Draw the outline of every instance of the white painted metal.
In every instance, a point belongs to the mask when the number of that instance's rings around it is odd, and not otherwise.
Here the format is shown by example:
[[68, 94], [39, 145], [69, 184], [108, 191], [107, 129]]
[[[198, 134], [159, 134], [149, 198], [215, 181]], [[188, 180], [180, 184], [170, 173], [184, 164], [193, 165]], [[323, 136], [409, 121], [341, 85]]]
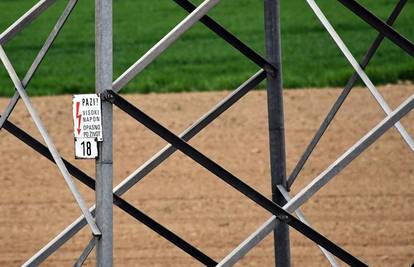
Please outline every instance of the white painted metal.
[[[234, 265], [245, 255], [253, 248], [259, 244], [266, 236], [273, 232], [274, 228], [276, 224], [276, 217], [272, 216], [269, 220], [264, 223], [263, 226], [258, 229], [253, 233], [242, 243], [221, 261], [218, 263], [217, 267], [230, 267]], [[333, 256], [329, 252], [324, 249], [320, 247], [323, 252], [327, 257], [332, 266], [339, 266]], [[306, 224], [309, 225], [308, 221], [306, 219], [298, 208], [295, 212], [300, 220]], [[277, 186], [288, 202], [290, 199], [290, 197], [286, 190], [281, 186]]]
[[118, 92], [137, 75], [150, 64], [163, 52], [179, 38], [183, 34], [187, 31], [216, 5], [218, 4], [220, 0], [205, 0], [200, 6], [191, 13], [183, 20], [163, 38], [155, 45], [143, 56], [134, 64], [117, 79], [113, 84], [113, 91]]
[[[63, 231], [52, 240], [22, 265], [22, 267], [37, 267], [51, 255], [62, 246], [85, 226], [87, 225], [87, 223], [84, 216], [81, 216], [70, 225]], [[95, 205], [88, 210], [93, 214], [95, 213]]]
[[0, 35], [0, 45], [4, 46], [3, 45], [12, 38], [19, 32], [23, 30], [26, 26], [40, 15], [49, 7], [57, 1], [55, 0], [41, 0], [22, 16], [16, 21], [8, 28], [2, 33]]
[[246, 255], [251, 249], [255, 247], [267, 236], [272, 233], [275, 227], [276, 223], [276, 218], [277, 217], [273, 216], [268, 220], [259, 228], [254, 232], [230, 253], [221, 261], [220, 261], [216, 267], [230, 267], [237, 263], [240, 259]]

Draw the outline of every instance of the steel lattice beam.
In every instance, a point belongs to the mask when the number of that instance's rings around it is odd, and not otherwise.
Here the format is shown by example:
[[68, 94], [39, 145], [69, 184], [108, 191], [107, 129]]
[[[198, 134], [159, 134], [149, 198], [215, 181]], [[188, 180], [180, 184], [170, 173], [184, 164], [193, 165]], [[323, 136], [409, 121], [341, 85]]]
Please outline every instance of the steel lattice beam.
[[302, 234], [323, 247], [336, 256], [351, 266], [367, 266], [362, 262], [308, 226], [297, 219], [288, 212], [270, 200], [265, 197], [257, 191], [229, 172], [210, 159], [180, 138], [164, 127], [120, 96], [109, 89], [106, 93], [101, 95], [104, 100], [112, 103], [153, 132], [174, 146], [183, 153], [211, 172], [231, 186], [271, 213], [275, 215], [278, 220], [288, 224]]
[[[321, 10], [314, 0], [307, 0], [307, 2], [315, 14], [321, 22], [330, 35], [346, 58], [352, 66], [369, 90], [372, 95], [378, 103], [386, 115], [389, 115], [392, 111], [391, 109], [375, 86], [361, 67], [348, 48], [342, 40], [326, 17]], [[414, 141], [406, 130], [399, 121], [395, 126], [404, 140], [414, 153]]]
[[[43, 61], [46, 55], [62, 29], [79, 0], [69, 0], [69, 1], [62, 14], [55, 25], [36, 57], [26, 74], [22, 82], [23, 87], [26, 88], [35, 74], [37, 70]], [[0, 119], [0, 131], [2, 128], [4, 123], [9, 117], [13, 111], [20, 97], [19, 93], [15, 92], [14, 94], [2, 115]]]
[[[113, 203], [121, 209], [163, 237], [168, 240], [187, 253], [207, 266], [215, 266], [216, 262], [193, 246], [142, 212], [120, 197], [117, 194], [113, 194]], [[4, 125], [4, 129], [46, 158], [56, 164], [48, 148], [12, 123], [7, 120]], [[79, 169], [66, 160], [62, 159], [70, 174], [92, 190], [96, 189], [95, 184], [95, 180]], [[37, 266], [45, 260], [50, 255], [55, 251], [48, 250], [37, 257], [33, 257], [22, 266]], [[94, 213], [94, 208], [90, 208], [91, 212]], [[82, 226], [86, 226], [86, 221], [84, 221]], [[69, 236], [65, 241], [69, 240]], [[60, 245], [54, 244], [59, 247]]]
[[[313, 0], [307, 0], [317, 15], [356, 71], [341, 94], [290, 176], [287, 188], [290, 187], [357, 80], [360, 76], [388, 116], [300, 192], [282, 208], [262, 195], [188, 144], [189, 140], [242, 97], [250, 90], [266, 78], [266, 74], [274, 77], [277, 70], [275, 66], [254, 51], [206, 14], [221, 0], [205, 0], [198, 8], [187, 0], [173, 0], [190, 13], [190, 14], [112, 84], [112, 90], [105, 91], [103, 98], [114, 104], [171, 144], [152, 157], [113, 190], [113, 203], [138, 220], [207, 266], [231, 266], [274, 229], [277, 221], [288, 224], [341, 259], [352, 266], [365, 266], [362, 262], [318, 233], [308, 226], [302, 214], [298, 215], [304, 223], [289, 214], [296, 210], [386, 131], [395, 124], [406, 142], [414, 150], [414, 142], [398, 121], [414, 107], [414, 95], [393, 112], [363, 71], [385, 37], [389, 39], [414, 57], [414, 45], [394, 30], [391, 26], [408, 0], [400, 0], [386, 24], [354, 0], [337, 0], [381, 33], [368, 51], [360, 66]], [[219, 264], [209, 257], [119, 197], [127, 191], [178, 149], [185, 154], [270, 212], [275, 215]], [[177, 136], [116, 94], [121, 89], [160, 55], [184, 33], [190, 29], [198, 20], [263, 69], [220, 103], [181, 135]], [[84, 214], [44, 248], [30, 259], [24, 266], [35, 266], [44, 260], [85, 226], [88, 222], [97, 237], [100, 233], [92, 218], [94, 207], [88, 210], [73, 184], [69, 173], [95, 191], [95, 181], [90, 177], [60, 157], [30, 101], [25, 89], [72, 11], [78, 0], [70, 0], [62, 15], [29, 69], [23, 81], [18, 78], [2, 47], [8, 41], [53, 4], [56, 0], [41, 0], [4, 32], [0, 36], [0, 56], [17, 90], [0, 119], [0, 130], [2, 126], [48, 159], [57, 164]], [[48, 146], [43, 145], [7, 120], [21, 96]], [[76, 264], [81, 265], [94, 247], [93, 237]], [[329, 253], [323, 251], [334, 266], [334, 259]], [[288, 194], [284, 188], [279, 188], [286, 198]]]
[[76, 262], [75, 261], [74, 267], [81, 267], [85, 262], [90, 254], [94, 248], [96, 244], [96, 238], [94, 237], [92, 237], [85, 248], [82, 252], [80, 256]]
[[[411, 111], [414, 107], [414, 95], [412, 95], [394, 111], [369, 132], [349, 149], [323, 172], [318, 176], [307, 186], [303, 189], [282, 208], [289, 212], [293, 212], [306, 202], [308, 200], [333, 178], [372, 144], [396, 123]], [[263, 240], [267, 235], [271, 233], [274, 228], [277, 218], [273, 216], [261, 226], [228, 255], [228, 261], [235, 262], [242, 258], [245, 255], [255, 246]]]
[[53, 4], [57, 1], [55, 0], [41, 0], [35, 5], [21, 17], [7, 29], [2, 33], [0, 35], [0, 45], [3, 46], [17, 34], [20, 32], [28, 25], [39, 16]]
[[[185, 140], [190, 140], [228, 109], [262, 81], [266, 78], [266, 74], [264, 70], [260, 70], [247, 81], [238, 88], [214, 107], [202, 117], [187, 129], [180, 135]], [[124, 194], [138, 182], [163, 162], [177, 150], [172, 145], [167, 145], [150, 159], [130, 175], [113, 190], [114, 194], [120, 196]], [[34, 262], [43, 261], [51, 255], [67, 241], [83, 228], [86, 224], [84, 216], [81, 216], [70, 225], [25, 263], [25, 266], [29, 266]], [[90, 210], [94, 213], [94, 207]]]
[[118, 92], [135, 77], [150, 64], [161, 54], [170, 46], [176, 41], [207, 13], [215, 6], [219, 3], [220, 0], [206, 0], [198, 7], [165, 36], [134, 64], [127, 70], [114, 82], [112, 87], [114, 91]]
[[[227, 30], [213, 19], [207, 15], [204, 15], [199, 21], [232, 46], [257, 65], [273, 76], [276, 71], [276, 67], [244, 43], [234, 35]], [[172, 0], [179, 5], [188, 12], [192, 12], [197, 8], [194, 4], [187, 0]]]
[[338, 1], [367, 23], [394, 43], [407, 53], [413, 57], [414, 57], [414, 44], [408, 40], [391, 27], [381, 20], [368, 10], [361, 5], [355, 0], [336, 0]]
[[[333, 255], [324, 248], [320, 246], [318, 246], [329, 262], [333, 267], [339, 267], [339, 265]], [[297, 215], [298, 219], [299, 219], [304, 223], [310, 226], [311, 226], [309, 221], [306, 218], [302, 211], [301, 211], [300, 208], [296, 209], [294, 213]], [[287, 203], [288, 202], [291, 200], [291, 197], [288, 191], [282, 186], [279, 186], [277, 187], [281, 193], [284, 197]]]
[[24, 103], [27, 109], [37, 128], [42, 136], [56, 163], [63, 177], [76, 201], [82, 213], [84, 214], [93, 234], [97, 236], [101, 235], [101, 231], [96, 224], [94, 219], [92, 215], [87, 208], [86, 204], [70, 175], [63, 161], [45, 127], [36, 110], [31, 102], [29, 97], [26, 92], [24, 87], [21, 82], [11, 63], [6, 54], [2, 46], [0, 46], [0, 58], [8, 73], [12, 81]]
[[[287, 182], [288, 184], [288, 189], [290, 189], [305, 164], [315, 148], [330, 125], [339, 110], [359, 78], [358, 72], [355, 72], [349, 80], [336, 101], [331, 108], [321, 125], [317, 131], [309, 144], [306, 148], [300, 159], [293, 169], [292, 173], [290, 174]], [[384, 39], [384, 35], [379, 34], [370, 47], [363, 58], [360, 64], [361, 68], [365, 69], [373, 58]], [[386, 23], [392, 26], [405, 6], [408, 0], [400, 0], [395, 7]]]

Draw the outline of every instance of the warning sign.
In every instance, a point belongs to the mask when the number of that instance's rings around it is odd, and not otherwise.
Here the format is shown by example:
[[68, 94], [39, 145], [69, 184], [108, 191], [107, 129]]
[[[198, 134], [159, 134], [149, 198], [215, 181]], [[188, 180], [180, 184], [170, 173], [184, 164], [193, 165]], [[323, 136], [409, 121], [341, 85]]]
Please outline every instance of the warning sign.
[[73, 95], [73, 110], [74, 130], [74, 134], [75, 138], [81, 138], [94, 139], [98, 141], [103, 141], [102, 128], [101, 103], [100, 97], [96, 94], [84, 94], [80, 95]]
[[95, 139], [83, 138], [76, 138], [75, 141], [75, 158], [78, 159], [93, 159], [98, 157], [98, 151], [97, 142]]

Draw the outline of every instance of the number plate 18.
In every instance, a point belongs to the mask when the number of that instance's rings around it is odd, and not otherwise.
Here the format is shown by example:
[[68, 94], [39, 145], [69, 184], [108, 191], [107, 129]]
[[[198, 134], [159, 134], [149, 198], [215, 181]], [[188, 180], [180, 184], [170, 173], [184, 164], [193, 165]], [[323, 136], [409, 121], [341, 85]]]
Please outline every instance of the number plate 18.
[[75, 138], [75, 153], [76, 159], [94, 159], [98, 157], [98, 150], [97, 143], [96, 139], [84, 138]]

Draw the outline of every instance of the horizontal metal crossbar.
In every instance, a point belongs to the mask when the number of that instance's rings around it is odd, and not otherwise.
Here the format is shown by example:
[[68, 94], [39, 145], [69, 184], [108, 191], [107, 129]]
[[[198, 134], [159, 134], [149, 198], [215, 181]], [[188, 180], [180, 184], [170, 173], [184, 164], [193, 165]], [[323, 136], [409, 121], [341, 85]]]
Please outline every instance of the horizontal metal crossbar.
[[[163, 237], [168, 240], [187, 253], [207, 266], [215, 266], [216, 262], [193, 246], [163, 226], [145, 214], [117, 195], [113, 193], [114, 204], [127, 213]], [[12, 123], [7, 120], [4, 125], [4, 129], [46, 158], [52, 162], [55, 163], [51, 154], [48, 148]], [[91, 189], [95, 191], [95, 180], [63, 158], [63, 161], [69, 172], [73, 176]], [[42, 251], [41, 256], [37, 255], [25, 263], [24, 266], [36, 266], [42, 262], [56, 250], [48, 250], [46, 251]], [[56, 244], [57, 248], [64, 243]]]
[[[359, 78], [358, 72], [354, 72], [354, 73], [345, 86], [340, 95], [328, 113], [326, 117], [312, 139], [297, 164], [294, 168], [287, 181], [287, 188], [290, 189], [297, 177], [300, 172], [310, 156], [334, 118], [335, 118], [336, 114], [344, 102]], [[364, 56], [360, 64], [361, 68], [364, 69], [366, 68], [377, 51], [383, 41], [385, 37], [380, 33], [370, 47]], [[405, 6], [408, 0], [400, 0], [395, 7], [386, 23], [392, 26]]]
[[128, 114], [133, 118], [171, 144], [205, 168], [217, 176], [231, 186], [277, 217], [281, 221], [286, 223], [311, 240], [320, 245], [345, 262], [352, 266], [367, 266], [362, 262], [308, 226], [297, 219], [288, 212], [270, 200], [229, 172], [210, 159], [154, 120], [110, 89], [101, 95], [102, 99], [112, 103]]
[[[201, 24], [202, 23], [211, 30], [239, 51], [245, 56], [260, 67], [264, 69], [268, 73], [271, 75], [275, 75], [276, 67], [244, 43], [234, 35], [227, 30], [213, 19], [207, 15], [206, 15], [200, 19]], [[188, 0], [173, 0], [188, 12], [193, 12], [197, 7]]]
[[156, 44], [135, 63], [118, 78], [113, 84], [112, 89], [117, 92], [119, 91], [151, 63], [170, 46], [181, 36], [186, 32], [197, 22], [215, 6], [219, 3], [220, 0], [206, 0], [182, 21]]
[[380, 19], [364, 7], [354, 0], [336, 0], [338, 1], [363, 20], [374, 28], [381, 33], [391, 41], [397, 45], [407, 53], [414, 57], [414, 44], [401, 35], [395, 30]]
[[[56, 39], [62, 28], [66, 22], [76, 5], [79, 0], [69, 0], [69, 1], [61, 16], [60, 17], [36, 57], [26, 74], [22, 82], [23, 87], [26, 88], [29, 83], [36, 72], [38, 68], [48, 52], [50, 48]], [[15, 107], [20, 97], [19, 93], [16, 91], [10, 101], [5, 110], [0, 118], [0, 130], [1, 130], [4, 122], [8, 119]]]
[[[264, 70], [260, 70], [248, 80], [219, 103], [181, 134], [180, 137], [187, 141], [191, 140], [196, 135], [235, 103], [266, 78], [266, 73]], [[130, 175], [113, 190], [116, 195], [121, 196], [158, 166], [176, 151], [175, 146], [167, 145], [157, 153], [150, 159]], [[38, 258], [44, 258], [49, 256], [86, 225], [84, 216], [81, 216], [71, 224], [30, 259], [32, 260]], [[94, 207], [90, 210], [94, 211]]]
[[57, 1], [55, 0], [41, 0], [28, 11], [0, 35], [0, 45], [4, 45], [18, 33], [21, 31], [29, 24], [39, 16], [49, 7]]
[[[303, 204], [321, 188], [342, 170], [388, 130], [398, 121], [410, 112], [414, 107], [414, 95], [412, 95], [394, 111], [369, 132], [339, 158], [326, 170], [317, 177], [305, 188], [300, 191], [293, 199], [282, 207], [289, 212], [293, 212]], [[274, 216], [268, 220], [229, 254], [228, 261], [236, 262], [249, 252], [252, 248], [258, 244], [269, 234], [273, 231], [277, 218]]]

